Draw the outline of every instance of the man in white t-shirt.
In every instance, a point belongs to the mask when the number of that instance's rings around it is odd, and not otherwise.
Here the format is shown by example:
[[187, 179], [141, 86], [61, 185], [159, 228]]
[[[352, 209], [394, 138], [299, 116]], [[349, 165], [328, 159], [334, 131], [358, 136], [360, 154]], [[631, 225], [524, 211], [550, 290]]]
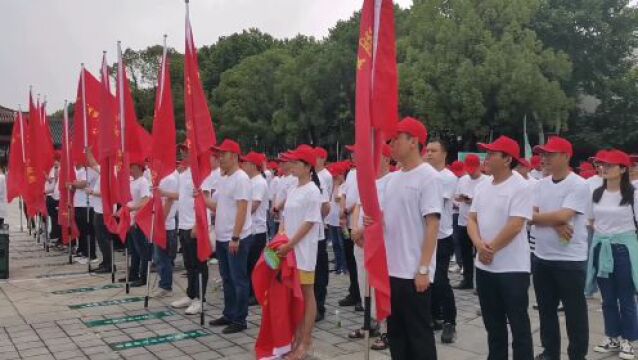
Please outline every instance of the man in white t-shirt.
[[520, 147], [515, 141], [505, 136], [501, 136], [491, 144], [478, 144], [480, 149], [487, 152], [486, 165], [493, 178], [481, 182], [475, 190], [468, 220], [468, 232], [477, 250], [476, 265], [476, 282], [483, 321], [488, 334], [489, 359], [508, 359], [508, 323], [513, 337], [513, 359], [533, 359], [533, 347], [530, 322], [528, 312], [528, 291], [530, 283], [530, 255], [526, 227], [526, 222], [532, 218], [532, 199], [528, 182], [513, 172], [520, 154]]
[[239, 159], [241, 152], [239, 144], [234, 141], [227, 139], [213, 149], [219, 154], [221, 171], [225, 175], [220, 179], [218, 187], [213, 196], [213, 200], [216, 205], [215, 226], [217, 258], [219, 262], [220, 275], [223, 283], [224, 301], [223, 316], [208, 323], [212, 326], [225, 326], [221, 333], [228, 334], [240, 332], [247, 328], [247, 322], [250, 279], [248, 275], [248, 255], [252, 240], [251, 198], [252, 192], [252, 186], [249, 176], [239, 167]]
[[140, 159], [132, 159], [130, 163], [130, 172], [132, 179], [130, 183], [131, 201], [126, 205], [131, 214], [131, 221], [132, 225], [127, 240], [127, 245], [131, 254], [131, 266], [129, 270], [129, 279], [131, 282], [130, 287], [138, 287], [145, 286], [148, 278], [148, 262], [152, 260], [152, 247], [146, 236], [142, 231], [135, 223], [135, 214], [144, 207], [151, 197], [150, 191], [151, 187], [148, 181], [144, 176], [144, 160]]
[[588, 255], [587, 228], [587, 216], [591, 201], [589, 189], [583, 178], [572, 172], [569, 165], [573, 152], [571, 143], [565, 139], [555, 136], [550, 138], [547, 144], [533, 148], [536, 153], [541, 154], [548, 170], [551, 175], [540, 180], [535, 189], [533, 222], [535, 226], [535, 248], [532, 260], [533, 280], [539, 313], [541, 342], [544, 350], [542, 359], [559, 359], [561, 348], [558, 308], [560, 301], [564, 305], [569, 342], [568, 353], [570, 359], [584, 359], [588, 351], [588, 320], [587, 305], [585, 297], [586, 263]]
[[432, 294], [432, 313], [435, 329], [442, 325], [441, 343], [454, 343], [456, 336], [456, 321], [457, 313], [454, 295], [448, 276], [450, 262], [454, 252], [453, 225], [453, 202], [458, 180], [456, 176], [445, 166], [448, 152], [448, 143], [442, 139], [434, 139], [427, 144], [425, 157], [427, 162], [438, 172], [443, 205], [440, 219], [436, 253], [436, 274]]
[[173, 262], [177, 254], [177, 231], [176, 222], [177, 202], [179, 195], [179, 176], [176, 170], [160, 180], [155, 194], [161, 197], [164, 219], [164, 229], [155, 229], [154, 231], [166, 231], [166, 248], [162, 248], [153, 241], [153, 260], [157, 267], [159, 278], [158, 288], [151, 296], [157, 298], [167, 297], [172, 295]]
[[60, 152], [56, 150], [55, 154], [53, 167], [51, 169], [46, 180], [45, 187], [46, 200], [47, 210], [51, 224], [51, 230], [49, 234], [49, 238], [52, 243], [54, 243], [61, 239], [61, 228], [58, 222], [58, 209], [60, 197], [59, 186], [58, 182], [59, 180]]
[[405, 118], [397, 124], [397, 135], [391, 142], [393, 158], [402, 164], [402, 169], [393, 173], [387, 181], [381, 202], [384, 218], [384, 237], [386, 242], [387, 260], [390, 279], [391, 301], [391, 314], [388, 320], [388, 335], [392, 359], [436, 359], [436, 347], [431, 316], [431, 285], [435, 278], [436, 260], [435, 255], [440, 215], [442, 211], [442, 198], [438, 171], [421, 159], [421, 149], [427, 141], [427, 130], [421, 122], [412, 118]]
[[[248, 257], [248, 276], [252, 279], [252, 273], [267, 242], [267, 221], [268, 199], [268, 187], [267, 182], [263, 174], [261, 173], [262, 165], [266, 160], [265, 154], [251, 152], [241, 158], [242, 168], [250, 178], [252, 190], [251, 201], [252, 241]], [[252, 281], [249, 281], [250, 291], [249, 306], [257, 305], [257, 303], [252, 286]]]
[[[95, 248], [96, 244], [94, 233], [93, 216], [93, 211], [90, 205], [87, 192], [94, 187], [95, 182], [97, 181], [98, 175], [94, 170], [79, 164], [76, 167], [76, 180], [72, 183], [67, 185], [70, 189], [74, 191], [73, 198], [73, 203], [75, 210], [76, 223], [80, 234], [78, 244], [78, 249], [77, 253], [80, 258], [87, 258], [90, 256], [91, 261], [97, 260]], [[89, 244], [91, 254], [89, 254]]]
[[459, 179], [455, 196], [459, 204], [459, 212], [458, 227], [459, 241], [461, 248], [461, 257], [463, 272], [463, 280], [455, 287], [458, 289], [474, 289], [474, 246], [467, 232], [467, 227], [469, 211], [475, 194], [475, 190], [478, 185], [487, 178], [481, 171], [481, 159], [476, 155], [472, 154], [468, 154], [465, 159], [463, 165], [467, 174]]
[[319, 179], [321, 192], [322, 204], [321, 212], [324, 223], [319, 228], [320, 233], [318, 245], [317, 260], [315, 274], [314, 292], [317, 305], [317, 313], [316, 320], [320, 321], [324, 319], [326, 310], [325, 305], [329, 280], [329, 262], [327, 248], [325, 220], [330, 211], [330, 202], [332, 197], [333, 183], [332, 174], [326, 169], [325, 165], [328, 155], [327, 151], [321, 147], [317, 147], [313, 149], [316, 156], [316, 162], [315, 171]]

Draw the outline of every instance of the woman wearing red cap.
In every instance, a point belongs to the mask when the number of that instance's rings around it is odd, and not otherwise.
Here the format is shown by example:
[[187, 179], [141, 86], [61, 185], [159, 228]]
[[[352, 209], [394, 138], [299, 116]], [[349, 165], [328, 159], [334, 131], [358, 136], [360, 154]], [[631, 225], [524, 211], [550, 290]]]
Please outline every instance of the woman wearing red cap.
[[636, 223], [638, 211], [638, 193], [632, 185], [629, 177], [630, 157], [620, 150], [611, 150], [597, 156], [596, 160], [602, 164], [603, 184], [593, 192], [592, 216], [594, 231], [594, 237], [589, 256], [587, 286], [590, 291], [595, 279], [602, 295], [603, 303], [602, 307], [605, 329], [605, 337], [599, 345], [593, 348], [595, 352], [619, 352], [619, 358], [630, 360], [635, 358], [632, 342], [638, 339], [638, 316], [635, 295], [638, 285], [638, 239], [636, 235], [637, 228]]
[[290, 173], [298, 179], [298, 185], [288, 193], [284, 207], [279, 232], [285, 234], [289, 238], [289, 242], [278, 249], [279, 256], [285, 257], [290, 251], [294, 251], [299, 272], [305, 307], [304, 320], [297, 330], [293, 349], [287, 358], [292, 360], [303, 359], [311, 349], [312, 341], [312, 333], [317, 312], [317, 306], [314, 293], [315, 271], [317, 261], [318, 243], [323, 220], [321, 213], [322, 199], [319, 180], [315, 171], [316, 157], [312, 148], [299, 148], [287, 154], [290, 161]]

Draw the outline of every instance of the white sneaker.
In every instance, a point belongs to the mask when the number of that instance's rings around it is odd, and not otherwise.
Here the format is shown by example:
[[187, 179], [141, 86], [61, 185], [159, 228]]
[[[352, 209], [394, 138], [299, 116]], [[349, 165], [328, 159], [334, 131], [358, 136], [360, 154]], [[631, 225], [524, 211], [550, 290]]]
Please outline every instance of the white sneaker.
[[596, 352], [603, 353], [616, 352], [620, 350], [620, 344], [616, 338], [606, 337], [601, 341], [601, 343], [592, 349]]
[[215, 258], [212, 259], [208, 261], [210, 262], [207, 262], [211, 265], [216, 265], [218, 264], [218, 260]]
[[158, 288], [152, 293], [151, 297], [154, 298], [158, 299], [160, 298], [171, 297], [172, 295], [172, 291], [160, 288]]
[[190, 306], [192, 302], [192, 300], [188, 297], [184, 297], [171, 303], [171, 307], [174, 308], [186, 308]]
[[200, 299], [194, 299], [189, 307], [186, 309], [185, 314], [188, 315], [194, 315], [198, 314], [202, 312], [202, 308], [201, 303], [199, 300]]
[[620, 343], [620, 349], [619, 358], [625, 360], [631, 360], [635, 359], [635, 356], [633, 347], [630, 341], [626, 340], [627, 339], [622, 339]]
[[96, 259], [93, 259], [90, 261], [93, 265], [93, 263], [97, 263], [101, 261], [100, 260], [99, 258], [94, 258]]
[[88, 263], [88, 259], [83, 257], [78, 257], [80, 258], [76, 258], [76, 260], [79, 264], [86, 265]]

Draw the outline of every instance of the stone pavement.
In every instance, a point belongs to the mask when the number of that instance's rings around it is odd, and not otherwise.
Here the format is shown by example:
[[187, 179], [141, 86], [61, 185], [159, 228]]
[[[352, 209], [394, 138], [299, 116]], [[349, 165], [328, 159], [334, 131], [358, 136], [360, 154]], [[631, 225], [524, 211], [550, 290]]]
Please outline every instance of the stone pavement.
[[[111, 285], [110, 275], [88, 275], [86, 265], [68, 264], [67, 254], [52, 249], [48, 254], [27, 232], [19, 233], [18, 206], [14, 202], [10, 207], [10, 280], [0, 280], [0, 359], [96, 359], [172, 359], [254, 359], [253, 346], [259, 329], [260, 307], [250, 307], [248, 330], [240, 334], [222, 335], [219, 328], [200, 327], [198, 316], [185, 316], [181, 310], [173, 311], [168, 305], [172, 300], [183, 296], [186, 283], [183, 270], [175, 271], [174, 297], [160, 300], [151, 299], [148, 309], [144, 309], [145, 288], [135, 288], [127, 295], [123, 287]], [[361, 325], [363, 315], [350, 308], [339, 308], [337, 303], [346, 293], [348, 277], [331, 274], [326, 319], [318, 324], [314, 332], [315, 344], [314, 358], [337, 360], [363, 359], [363, 343], [347, 339], [347, 332]], [[437, 338], [439, 359], [486, 359], [486, 337], [481, 317], [477, 315], [478, 299], [469, 291], [456, 291], [458, 313], [458, 341], [451, 345], [441, 345]], [[218, 268], [212, 265], [205, 313], [208, 320], [220, 316], [222, 307]], [[600, 300], [590, 300], [590, 343], [599, 342], [603, 329]], [[535, 344], [539, 352], [538, 317], [535, 311], [530, 309]], [[389, 359], [389, 352], [373, 352], [370, 359]], [[614, 354], [605, 356], [590, 352], [589, 359], [617, 358]], [[123, 269], [124, 255], [117, 252], [118, 268]], [[335, 313], [336, 309], [340, 311], [340, 328]], [[176, 267], [183, 269], [180, 256]], [[561, 314], [562, 328], [564, 337], [564, 319]], [[564, 339], [563, 350], [567, 347]]]

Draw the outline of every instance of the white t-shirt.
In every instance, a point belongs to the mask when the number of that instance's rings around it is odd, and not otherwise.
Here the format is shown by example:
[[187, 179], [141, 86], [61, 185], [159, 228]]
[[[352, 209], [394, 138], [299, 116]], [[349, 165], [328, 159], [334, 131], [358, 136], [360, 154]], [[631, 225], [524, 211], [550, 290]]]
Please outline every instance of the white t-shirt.
[[289, 192], [296, 187], [298, 183], [298, 179], [292, 175], [287, 175], [282, 177], [278, 186], [276, 197], [276, 204], [280, 206], [284, 205], [287, 198]]
[[215, 232], [217, 241], [222, 242], [229, 242], [233, 235], [233, 231], [235, 224], [237, 209], [237, 201], [244, 200], [248, 201], [246, 212], [246, 218], [240, 236], [243, 239], [252, 234], [251, 207], [251, 200], [252, 186], [249, 176], [242, 170], [238, 169], [232, 175], [226, 176], [222, 176], [213, 197], [216, 203]]
[[317, 174], [320, 182], [322, 195], [322, 203], [326, 203], [330, 202], [333, 188], [333, 178], [331, 173], [325, 168], [320, 171]]
[[439, 228], [438, 239], [444, 239], [453, 235], [453, 201], [457, 186], [458, 178], [449, 169], [445, 168], [439, 172], [439, 177], [441, 193], [443, 201], [443, 208], [442, 210]]
[[585, 180], [588, 186], [589, 186], [590, 192], [592, 195], [595, 190], [603, 185], [603, 179], [597, 174]]
[[[48, 175], [48, 178], [45, 184], [45, 192], [50, 192], [47, 196], [51, 196], [55, 200], [60, 200], [59, 183], [59, 176], [55, 176], [59, 174], [59, 168], [52, 167]], [[48, 179], [49, 179], [54, 179], [50, 183]]]
[[[139, 205], [140, 201], [144, 198], [151, 196], [150, 189], [150, 184], [144, 175], [140, 177], [131, 181], [130, 186], [132, 201], [128, 204], [135, 205]], [[131, 211], [131, 218], [133, 222], [134, 222], [137, 211]]]
[[[388, 181], [392, 175], [392, 173], [389, 173], [382, 177], [377, 179], [375, 183], [378, 197], [379, 201], [383, 198]], [[365, 214], [361, 206], [358, 222], [360, 229], [363, 229], [364, 225], [364, 218]], [[361, 201], [359, 197], [358, 205], [362, 206], [361, 205]], [[380, 207], [383, 211], [382, 203], [380, 202]]]
[[181, 230], [192, 230], [195, 224], [194, 196], [193, 198], [194, 187], [190, 168], [189, 168], [178, 174], [179, 195], [177, 211], [178, 211], [178, 228]]
[[535, 169], [532, 169], [529, 173], [530, 177], [531, 177], [537, 180], [541, 180], [544, 176], [543, 177], [543, 172]]
[[202, 181], [201, 188], [202, 191], [208, 191], [212, 193], [217, 189], [219, 182], [221, 178], [222, 177], [220, 168], [211, 171], [211, 173]]
[[[89, 199], [90, 204], [94, 211], [95, 212], [99, 214], [103, 214], [103, 204], [101, 196], [96, 196], [92, 194]], [[95, 184], [92, 188], [93, 192], [98, 193], [101, 195], [101, 180], [99, 175], [96, 180]]]
[[274, 202], [276, 198], [279, 187], [279, 185], [281, 182], [281, 178], [280, 176], [276, 176], [271, 179], [271, 180], [268, 185], [269, 187], [269, 201]]
[[574, 230], [571, 240], [567, 241], [561, 240], [558, 234], [553, 227], [535, 225], [535, 247], [534, 254], [538, 257], [545, 260], [566, 261], [586, 261], [588, 254], [588, 238], [587, 225], [591, 194], [587, 185], [581, 177], [572, 172], [565, 179], [555, 184], [551, 176], [545, 177], [539, 181], [534, 190], [534, 207], [538, 207], [540, 213], [554, 212], [563, 209], [573, 210], [577, 214], [571, 219], [570, 224]]
[[358, 185], [356, 173], [356, 168], [349, 171], [346, 177], [344, 189], [344, 193], [346, 197], [345, 206], [348, 211], [351, 211], [353, 206], [358, 203], [359, 200]]
[[[89, 167], [87, 172], [84, 167], [79, 168], [81, 169], [76, 169], [76, 181], [86, 181], [88, 172], [88, 188], [92, 189], [99, 176], [99, 174]], [[87, 194], [85, 189], [76, 189], [74, 192], [74, 196], [73, 201], [74, 207], [87, 207]]]
[[[424, 217], [430, 214], [440, 214], [442, 210], [442, 199], [440, 187], [439, 173], [428, 164], [424, 163], [408, 171], [401, 170], [392, 173], [387, 180], [381, 203], [384, 210], [385, 237], [389, 275], [393, 277], [405, 279], [414, 279], [420, 266], [421, 256], [426, 229], [426, 225]], [[436, 262], [436, 248], [429, 263], [429, 272], [430, 280], [434, 281]]]
[[[177, 170], [160, 180], [158, 187], [162, 191], [174, 193], [179, 193], [179, 180]], [[176, 230], [176, 223], [175, 216], [177, 211], [178, 205], [178, 201], [173, 201], [165, 222], [165, 230]], [[163, 204], [165, 204], [167, 200], [166, 198], [163, 198]]]
[[594, 229], [596, 233], [603, 235], [615, 235], [635, 231], [635, 224], [633, 219], [634, 213], [638, 215], [638, 191], [634, 191], [634, 212], [629, 205], [620, 206], [621, 196], [620, 191], [612, 192], [605, 190], [603, 193], [599, 202], [592, 205], [594, 222]]
[[283, 211], [284, 231], [289, 238], [293, 237], [301, 226], [306, 222], [310, 222], [314, 224], [312, 228], [301, 241], [298, 242], [294, 249], [298, 269], [306, 271], [315, 271], [317, 255], [319, 229], [322, 223], [321, 212], [321, 207], [322, 201], [319, 189], [312, 181], [304, 185], [294, 188], [288, 195]]
[[8, 214], [7, 213], [7, 206], [8, 208], [7, 199], [6, 177], [4, 173], [0, 173], [0, 218], [6, 219]]
[[[459, 179], [456, 192], [456, 196], [464, 195], [473, 200], [476, 186], [486, 179], [488, 177], [482, 174], [474, 180], [469, 175], [465, 175]], [[468, 217], [470, 210], [471, 204], [461, 203], [459, 205], [459, 211], [458, 226], [467, 226], [468, 221]]]
[[632, 185], [636, 188], [638, 189], [638, 180], [636, 180], [632, 182]]
[[251, 178], [252, 192], [252, 201], [259, 201], [260, 203], [258, 207], [252, 215], [252, 233], [255, 234], [267, 233], [267, 222], [268, 200], [268, 189], [267, 180], [260, 174], [259, 174]]
[[[533, 210], [533, 201], [529, 184], [523, 177], [513, 175], [500, 184], [494, 185], [492, 180], [486, 180], [477, 186], [470, 213], [476, 213], [477, 217], [480, 236], [488, 245], [499, 234], [511, 217], [521, 217], [531, 221]], [[514, 272], [530, 272], [530, 251], [525, 226], [507, 246], [496, 253], [491, 264], [487, 265], [480, 262], [477, 255], [475, 263], [477, 268], [493, 273]]]
[[342, 191], [344, 184], [341, 184], [337, 189], [333, 189], [331, 196], [330, 211], [328, 215], [326, 216], [325, 221], [326, 225], [338, 227], [340, 224], [339, 220], [340, 212], [340, 206], [337, 199]]

